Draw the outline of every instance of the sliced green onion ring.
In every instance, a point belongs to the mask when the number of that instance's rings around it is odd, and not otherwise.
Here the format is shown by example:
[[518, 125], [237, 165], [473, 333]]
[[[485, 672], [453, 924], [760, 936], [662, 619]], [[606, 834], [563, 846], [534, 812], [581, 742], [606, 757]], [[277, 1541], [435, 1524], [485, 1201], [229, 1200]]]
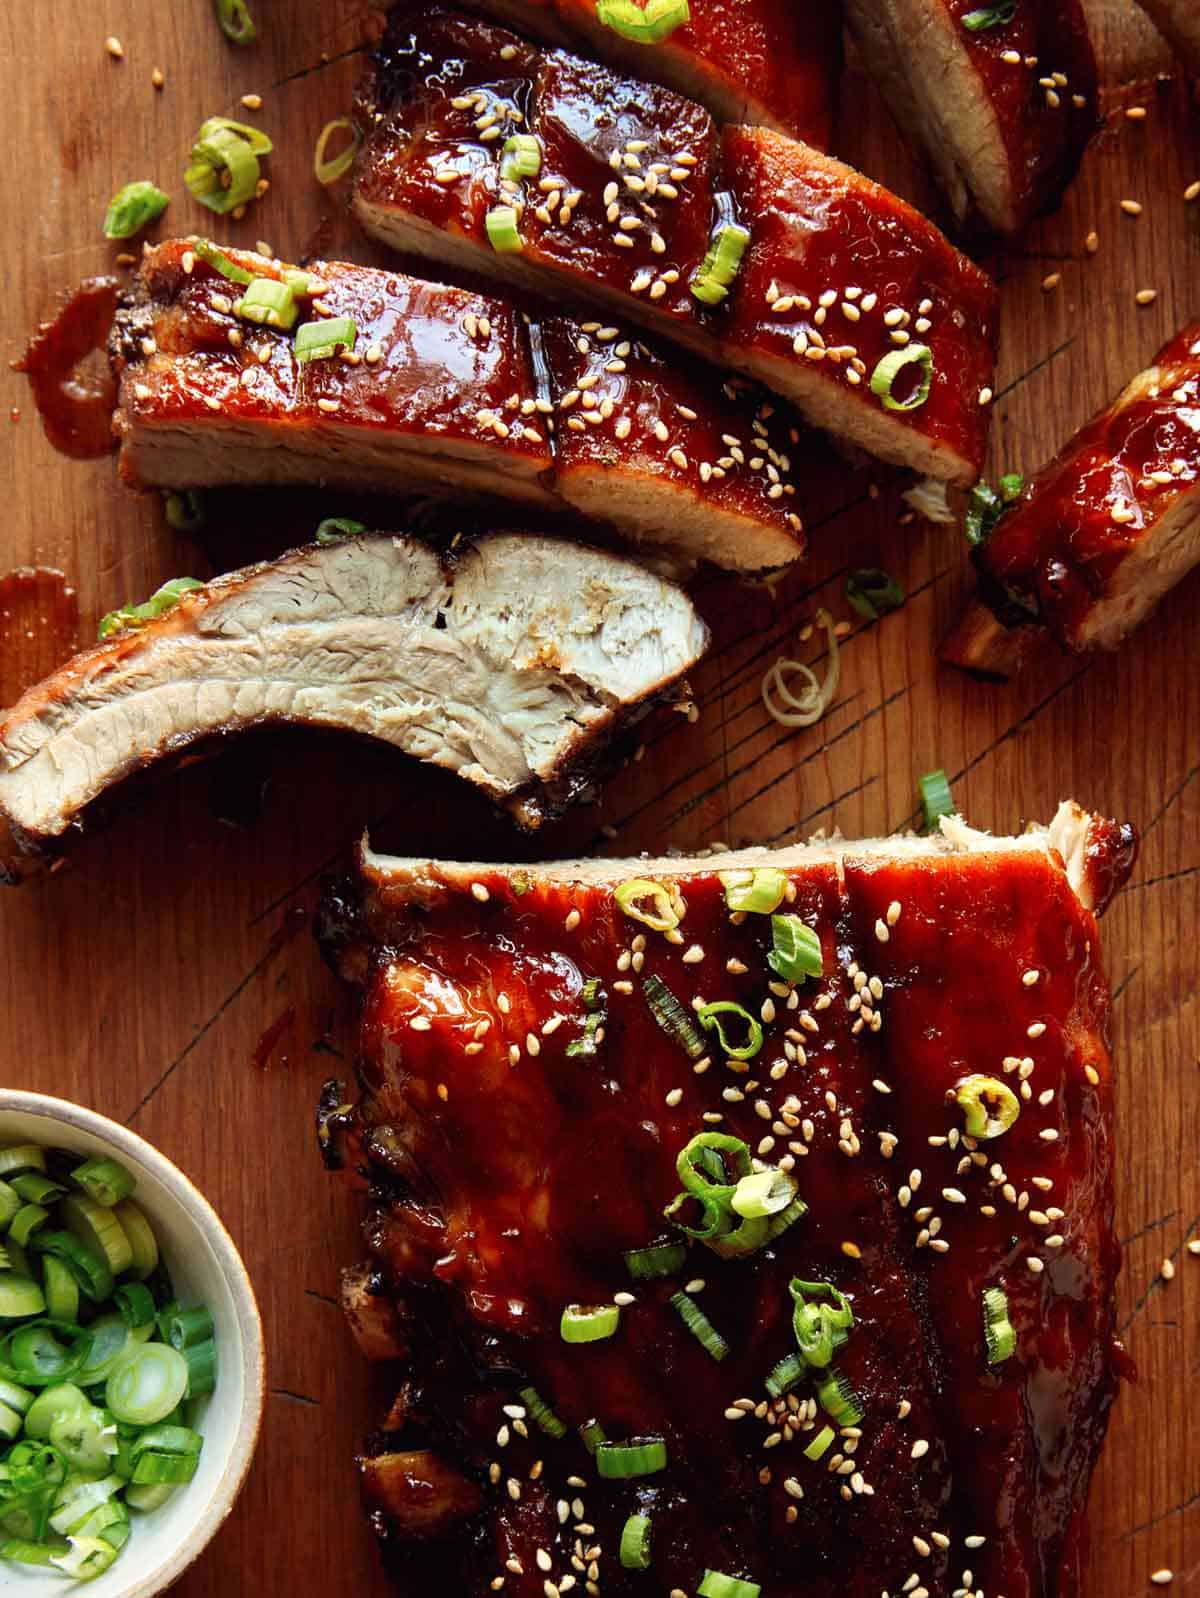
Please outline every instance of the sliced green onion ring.
[[762, 1591], [761, 1584], [736, 1578], [710, 1569], [705, 1572], [697, 1591], [699, 1598], [760, 1598]]
[[731, 1198], [739, 1182], [752, 1173], [752, 1157], [748, 1144], [737, 1138], [720, 1132], [703, 1132], [693, 1137], [677, 1157], [676, 1168], [684, 1190], [700, 1198], [711, 1198], [723, 1202]]
[[808, 1205], [797, 1195], [786, 1208], [770, 1218], [767, 1222], [767, 1242], [774, 1241], [807, 1213]]
[[950, 786], [943, 769], [922, 774], [919, 784], [926, 830], [934, 830], [941, 816], [949, 816], [955, 814], [955, 807]]
[[681, 902], [677, 892], [663, 882], [634, 878], [621, 883], [614, 891], [615, 902], [625, 915], [659, 932], [668, 932], [677, 928], [682, 918]]
[[106, 1402], [117, 1421], [127, 1425], [148, 1426], [164, 1420], [178, 1405], [185, 1395], [188, 1382], [188, 1365], [182, 1354], [165, 1344], [145, 1343], [127, 1352], [118, 1362], [106, 1384]]
[[595, 1418], [582, 1423], [578, 1429], [580, 1437], [587, 1451], [594, 1455], [598, 1447], [606, 1441], [606, 1435], [602, 1426]]
[[1018, 1097], [1001, 1079], [981, 1073], [975, 1073], [961, 1080], [957, 1085], [952, 1096], [964, 1115], [965, 1129], [968, 1136], [982, 1140], [990, 1140], [998, 1137], [1010, 1130], [1020, 1116], [1021, 1106]]
[[983, 1290], [982, 1302], [986, 1356], [988, 1365], [998, 1365], [1012, 1357], [1016, 1349], [1016, 1333], [1009, 1317], [1009, 1308], [1007, 1295], [1001, 1287], [990, 1287]]
[[719, 873], [719, 879], [723, 885], [727, 907], [732, 912], [741, 913], [768, 914], [776, 910], [783, 901], [787, 890], [787, 878], [785, 873], [775, 868], [733, 870]]
[[[319, 134], [314, 151], [313, 169], [317, 182], [323, 186], [329, 186], [336, 182], [350, 170], [361, 141], [361, 135], [355, 123], [350, 118], [342, 117], [327, 122]], [[349, 131], [350, 141], [332, 158], [326, 158], [326, 148], [331, 139], [340, 131]]]
[[588, 1343], [612, 1337], [618, 1329], [621, 1311], [618, 1305], [583, 1306], [571, 1303], [564, 1308], [560, 1321], [560, 1335], [565, 1343]]
[[263, 325], [289, 332], [297, 321], [299, 311], [293, 291], [286, 283], [273, 278], [255, 277], [246, 288], [242, 297], [233, 306], [236, 315], [257, 325]]
[[767, 955], [767, 964], [783, 981], [799, 984], [810, 977], [817, 978], [823, 974], [823, 957], [819, 935], [795, 914], [776, 914], [771, 916], [772, 948]]
[[516, 133], [507, 138], [502, 148], [502, 157], [500, 165], [500, 177], [515, 182], [538, 177], [541, 169], [542, 152], [540, 143], [536, 136], [528, 133]]
[[846, 597], [852, 608], [866, 620], [875, 620], [903, 606], [906, 597], [903, 588], [887, 571], [877, 568], [860, 568], [851, 573], [846, 582]]
[[719, 1363], [729, 1354], [729, 1344], [717, 1330], [694, 1299], [685, 1292], [679, 1291], [668, 1300], [676, 1310], [688, 1331], [692, 1333], [711, 1357]]
[[[748, 1060], [757, 1055], [763, 1044], [763, 1031], [761, 1023], [742, 1006], [729, 1001], [718, 1001], [704, 1006], [696, 1012], [701, 1025], [707, 1029], [716, 1031], [723, 1052], [730, 1058], [738, 1060]], [[728, 1015], [737, 1017], [746, 1024], [747, 1032], [745, 1040], [740, 1043], [731, 1042], [726, 1034], [722, 1017]]]
[[961, 19], [962, 24], [968, 31], [979, 32], [1006, 25], [1015, 18], [1017, 7], [1017, 0], [1001, 0], [998, 4], [977, 9], [963, 15]]
[[245, 0], [214, 0], [216, 16], [220, 27], [227, 40], [234, 45], [243, 46], [254, 42], [257, 37], [257, 31]]
[[329, 517], [320, 522], [315, 533], [315, 542], [320, 545], [328, 545], [340, 542], [346, 539], [358, 536], [366, 532], [366, 524], [350, 518], [340, 517]]
[[[933, 355], [928, 347], [920, 344], [912, 344], [889, 352], [880, 359], [870, 378], [870, 388], [886, 409], [893, 411], [912, 411], [922, 407], [928, 399], [932, 383], [933, 369]], [[915, 388], [905, 401], [895, 398], [894, 390], [897, 379], [909, 366], [919, 367], [919, 379]]]
[[735, 1259], [746, 1257], [762, 1248], [768, 1240], [768, 1221], [761, 1217], [740, 1218], [738, 1225], [730, 1229], [723, 1229], [711, 1238], [704, 1240], [708, 1248], [720, 1258]]
[[45, 1298], [42, 1288], [28, 1277], [13, 1270], [0, 1270], [0, 1323], [42, 1314], [45, 1309]]
[[0, 1177], [10, 1178], [14, 1175], [24, 1171], [34, 1171], [45, 1172], [46, 1164], [44, 1152], [36, 1145], [28, 1144], [10, 1146], [0, 1150]]
[[128, 239], [157, 219], [169, 205], [169, 195], [147, 180], [139, 180], [125, 185], [112, 196], [103, 223], [104, 236], [111, 240]]
[[229, 281], [242, 285], [250, 285], [254, 280], [254, 275], [234, 262], [227, 254], [205, 239], [196, 239], [192, 246], [194, 254]]
[[485, 216], [485, 230], [490, 244], [497, 253], [519, 253], [523, 247], [520, 235], [518, 211], [511, 205], [498, 205], [491, 208]]
[[[119, 632], [136, 629], [161, 616], [178, 604], [187, 592], [204, 587], [198, 579], [184, 577], [171, 580], [164, 584], [145, 602], [108, 613], [99, 623], [98, 636], [103, 640]], [[121, 1206], [115, 1206], [115, 1214]]]
[[353, 352], [357, 337], [357, 326], [353, 319], [346, 317], [331, 317], [321, 320], [304, 323], [297, 329], [294, 350], [296, 361], [303, 363], [332, 358], [342, 351]]
[[865, 1416], [865, 1410], [861, 1400], [843, 1373], [831, 1366], [817, 1385], [817, 1399], [837, 1426], [857, 1426]]
[[788, 1287], [794, 1303], [793, 1328], [801, 1356], [809, 1366], [818, 1369], [828, 1367], [835, 1353], [846, 1341], [854, 1323], [852, 1308], [846, 1295], [830, 1282], [811, 1282], [793, 1278]]
[[556, 1440], [560, 1440], [567, 1435], [567, 1426], [542, 1398], [535, 1388], [529, 1387], [520, 1390], [518, 1396], [520, 1401], [525, 1407], [530, 1419], [547, 1435]]
[[[664, 1209], [664, 1218], [687, 1236], [707, 1244], [728, 1228], [728, 1216], [725, 1206], [717, 1199], [685, 1191], [677, 1195]], [[681, 1218], [690, 1206], [699, 1206], [699, 1213], [693, 1225]]]
[[682, 1270], [687, 1260], [686, 1246], [672, 1243], [625, 1251], [624, 1258], [631, 1277], [635, 1280], [648, 1280], [675, 1275]]
[[825, 1425], [803, 1451], [806, 1458], [815, 1462], [820, 1460], [828, 1450], [834, 1441], [836, 1435], [832, 1427]]
[[603, 1479], [630, 1479], [659, 1473], [668, 1467], [668, 1452], [665, 1440], [658, 1436], [633, 1439], [626, 1443], [598, 1442], [595, 1452], [597, 1472]]
[[25, 1324], [8, 1333], [0, 1342], [0, 1375], [25, 1387], [39, 1389], [72, 1380], [83, 1366], [90, 1350], [92, 1339], [91, 1332], [74, 1325], [43, 1319]]
[[773, 1216], [788, 1208], [796, 1194], [796, 1182], [788, 1173], [777, 1168], [744, 1176], [738, 1183], [731, 1197], [731, 1207], [738, 1215], [748, 1218], [764, 1218]]
[[655, 44], [666, 38], [678, 28], [691, 20], [688, 0], [646, 0], [646, 4], [639, 4], [634, 0], [597, 0], [596, 13], [597, 20], [624, 39], [641, 44]]
[[619, 1557], [622, 1568], [630, 1570], [647, 1570], [651, 1563], [651, 1522], [648, 1516], [641, 1514], [631, 1514], [626, 1521], [622, 1531], [619, 1547]]
[[136, 1186], [136, 1180], [130, 1171], [118, 1161], [104, 1156], [84, 1162], [71, 1173], [71, 1180], [82, 1188], [92, 1201], [104, 1207], [111, 1207], [131, 1196]]
[[691, 282], [690, 289], [694, 298], [709, 306], [716, 306], [727, 298], [730, 286], [736, 278], [751, 237], [747, 228], [735, 223], [727, 223], [719, 228], [698, 271]]
[[157, 1269], [159, 1258], [158, 1244], [153, 1229], [137, 1205], [132, 1200], [126, 1200], [116, 1206], [114, 1211], [124, 1230], [133, 1254], [133, 1259], [130, 1272], [137, 1280], [144, 1281]]
[[768, 1375], [764, 1382], [765, 1389], [772, 1398], [782, 1397], [807, 1377], [809, 1369], [807, 1362], [798, 1354], [790, 1354], [776, 1364]]
[[665, 1033], [682, 1048], [687, 1057], [693, 1060], [699, 1059], [705, 1052], [705, 1040], [693, 1022], [689, 1012], [666, 984], [653, 973], [643, 979], [643, 992], [655, 1020]]

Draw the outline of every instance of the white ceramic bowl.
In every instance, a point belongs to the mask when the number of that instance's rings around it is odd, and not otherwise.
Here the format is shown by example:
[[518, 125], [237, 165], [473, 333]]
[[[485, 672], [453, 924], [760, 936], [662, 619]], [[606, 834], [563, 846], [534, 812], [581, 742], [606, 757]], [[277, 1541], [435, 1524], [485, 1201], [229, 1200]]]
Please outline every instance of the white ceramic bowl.
[[90, 1598], [151, 1598], [177, 1579], [208, 1543], [229, 1513], [246, 1476], [256, 1444], [264, 1401], [264, 1359], [261, 1323], [251, 1282], [235, 1246], [212, 1208], [185, 1176], [150, 1144], [121, 1125], [73, 1103], [34, 1093], [0, 1089], [0, 1147], [30, 1141], [87, 1155], [108, 1154], [120, 1160], [137, 1177], [136, 1200], [151, 1221], [178, 1296], [186, 1304], [206, 1304], [214, 1316], [219, 1360], [217, 1385], [201, 1424], [204, 1444], [197, 1476], [154, 1513], [134, 1516], [133, 1533], [111, 1570], [85, 1586], [6, 1562], [0, 1568], [0, 1591], [15, 1598], [37, 1594], [45, 1598], [86, 1591]]

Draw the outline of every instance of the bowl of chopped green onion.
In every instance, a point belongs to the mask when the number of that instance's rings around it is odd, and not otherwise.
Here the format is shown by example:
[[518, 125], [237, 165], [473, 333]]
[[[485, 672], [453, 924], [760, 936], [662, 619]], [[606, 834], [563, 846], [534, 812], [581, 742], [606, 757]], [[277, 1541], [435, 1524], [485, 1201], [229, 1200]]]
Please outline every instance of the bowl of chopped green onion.
[[0, 1588], [7, 1594], [55, 1594], [86, 1583], [94, 1598], [150, 1598], [174, 1582], [210, 1540], [232, 1508], [253, 1457], [265, 1395], [262, 1329], [252, 1286], [237, 1250], [210, 1205], [174, 1165], [130, 1130], [78, 1105], [38, 1094], [0, 1089]]

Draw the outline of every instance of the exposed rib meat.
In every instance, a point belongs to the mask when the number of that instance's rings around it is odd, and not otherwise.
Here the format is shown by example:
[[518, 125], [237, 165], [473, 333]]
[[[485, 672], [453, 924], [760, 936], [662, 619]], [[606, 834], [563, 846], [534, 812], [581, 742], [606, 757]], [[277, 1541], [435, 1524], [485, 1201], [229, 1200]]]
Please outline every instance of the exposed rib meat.
[[981, 576], [980, 595], [942, 647], [943, 659], [970, 670], [1005, 676], [1045, 634], [1070, 650], [1112, 649], [1145, 620], [1165, 594], [1200, 561], [1200, 321], [1175, 336], [1104, 412], [1072, 438], [1058, 456], [1035, 476], [974, 555]]
[[[641, 322], [706, 357], [767, 384], [796, 403], [811, 422], [879, 457], [941, 479], [970, 484], [978, 475], [987, 433], [996, 323], [994, 285], [915, 210], [850, 168], [769, 130], [733, 126], [720, 133], [699, 104], [557, 51], [540, 49], [505, 31], [435, 5], [420, 19], [393, 18], [359, 102], [367, 137], [356, 168], [354, 207], [367, 232], [399, 249], [545, 292], [592, 300], [612, 313]], [[708, 308], [691, 293], [716, 229], [738, 219], [752, 238], [724, 302]], [[503, 143], [517, 131], [539, 143], [540, 175], [523, 189], [499, 174]], [[501, 205], [520, 207], [520, 251], [497, 250], [489, 243], [487, 216]], [[893, 377], [890, 409], [870, 384], [882, 361], [881, 384], [905, 350], [911, 363]], [[928, 351], [930, 394], [920, 402], [921, 351]]]
[[848, 17], [872, 74], [879, 81], [898, 123], [928, 155], [960, 223], [975, 209], [990, 228], [1002, 233], [1015, 233], [1037, 215], [1057, 205], [1099, 123], [1097, 69], [1082, 0], [1045, 0], [1035, 5], [1018, 4], [1008, 19], [974, 30], [963, 19], [1002, 10], [970, 0], [847, 0]]
[[708, 633], [683, 592], [630, 562], [576, 544], [514, 534], [488, 536], [449, 562], [415, 539], [377, 535], [306, 549], [221, 577], [190, 593], [160, 619], [86, 650], [26, 694], [0, 723], [0, 811], [30, 847], [62, 837], [92, 801], [128, 775], [201, 742], [272, 722], [356, 732], [456, 772], [505, 804], [528, 825], [572, 795], [578, 763], [636, 708], [677, 682], [704, 652]]
[[[685, 562], [708, 560], [732, 570], [760, 570], [797, 560], [804, 547], [790, 463], [799, 425], [794, 415], [746, 383], [716, 382], [684, 355], [663, 353], [618, 328], [557, 315], [535, 320], [505, 300], [342, 263], [312, 263], [327, 314], [353, 318], [358, 332], [353, 358], [297, 363], [292, 334], [240, 320], [233, 306], [241, 290], [195, 254], [195, 240], [174, 240], [147, 249], [131, 304], [118, 315], [112, 350], [121, 381], [117, 418], [122, 472], [131, 483], [178, 488], [246, 483], [324, 483], [365, 489], [497, 493], [519, 505], [561, 509], [567, 504]], [[228, 258], [253, 275], [278, 279], [293, 267], [233, 249]]]
[[690, 21], [651, 47], [629, 42], [597, 19], [597, 0], [471, 0], [479, 10], [552, 45], [584, 44], [588, 53], [630, 76], [649, 79], [703, 104], [718, 121], [766, 126], [827, 150], [832, 134], [841, 52], [841, 12], [836, 0], [807, 0], [801, 22], [791, 0], [690, 0]]
[[[504, 1592], [534, 1598], [583, 1567], [607, 1594], [696, 1592], [707, 1568], [760, 1585], [765, 1598], [874, 1598], [913, 1586], [1037, 1598], [1073, 1593], [1083, 1502], [1116, 1388], [1108, 997], [1093, 914], [1131, 867], [1134, 834], [1064, 804], [1050, 829], [994, 840], [947, 819], [940, 837], [821, 845], [691, 860], [580, 861], [510, 868], [362, 856], [358, 879], [329, 891], [321, 931], [329, 958], [363, 990], [359, 1109], [340, 1113], [341, 1150], [358, 1183], [367, 1180], [371, 1294], [397, 1314], [397, 1336], [378, 1313], [367, 1317], [368, 1349], [405, 1356], [404, 1387], [377, 1447], [384, 1458], [425, 1450], [483, 1492], [439, 1537], [414, 1539], [406, 1493], [370, 1492], [367, 1504], [404, 1591], [460, 1598], [504, 1577]], [[794, 1181], [808, 1210], [771, 1241], [738, 1258], [695, 1244], [662, 1280], [631, 1280], [623, 1251], [685, 1240], [662, 1213], [680, 1188], [677, 1157], [697, 1132], [715, 1130], [746, 1143], [766, 1169]], [[806, 1456], [827, 1422], [808, 1378], [774, 1401], [763, 1382], [796, 1346], [789, 1281], [830, 1282], [851, 1298], [854, 1325], [835, 1362], [863, 1405], [863, 1418]], [[729, 914], [722, 872], [782, 871], [774, 893], [819, 939], [823, 974], [794, 986], [767, 969], [774, 927], [767, 913]], [[655, 1021], [646, 981], [664, 982], [700, 1033], [692, 1001], [743, 1006], [744, 1019], [726, 1016], [732, 1049], [760, 1024], [763, 1045], [747, 1059], [726, 1058], [709, 1030], [700, 1061]], [[575, 1429], [597, 1418], [607, 1439], [662, 1438], [669, 1462], [655, 1475], [610, 1480]], [[994, 1074], [1020, 1113], [1001, 1137], [970, 1138], [953, 1095], [971, 1073]], [[633, 877], [658, 883], [683, 919], [665, 935], [624, 914], [614, 890]], [[579, 1345], [559, 1336], [564, 1306], [614, 1304], [624, 1299], [615, 1336]], [[995, 1365], [985, 1358], [982, 1292], [1004, 1291], [1016, 1350]], [[729, 1347], [718, 1363], [683, 1324], [670, 1298], [695, 1278], [690, 1295]], [[616, 1552], [629, 1514], [650, 1517], [652, 1570], [623, 1571]], [[544, 1434], [528, 1386], [567, 1428], [561, 1439]], [[360, 1274], [349, 1301], [364, 1332]]]

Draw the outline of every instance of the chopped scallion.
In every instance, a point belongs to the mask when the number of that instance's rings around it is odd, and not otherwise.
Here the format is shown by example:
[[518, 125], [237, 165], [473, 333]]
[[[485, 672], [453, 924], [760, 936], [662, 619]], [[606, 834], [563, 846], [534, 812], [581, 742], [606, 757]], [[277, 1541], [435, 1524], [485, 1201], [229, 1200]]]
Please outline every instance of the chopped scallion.
[[857, 1426], [864, 1417], [865, 1411], [862, 1402], [843, 1373], [831, 1366], [816, 1387], [818, 1401], [837, 1426]]
[[516, 182], [537, 177], [541, 169], [542, 157], [541, 146], [536, 136], [526, 133], [516, 133], [507, 138], [502, 148], [500, 175], [503, 179]]
[[618, 1330], [621, 1311], [618, 1305], [584, 1306], [572, 1304], [564, 1308], [560, 1321], [560, 1333], [563, 1341], [569, 1343], [587, 1343], [611, 1338]]
[[220, 27], [227, 40], [233, 44], [241, 46], [252, 43], [257, 37], [257, 31], [245, 0], [214, 0], [216, 16]]
[[[737, 1060], [749, 1060], [758, 1054], [763, 1044], [763, 1029], [759, 1021], [740, 1005], [729, 1001], [718, 1001], [705, 1005], [695, 1013], [701, 1024], [706, 1030], [715, 1030], [722, 1050], [730, 1058]], [[746, 1025], [746, 1037], [741, 1041], [732, 1041], [725, 1031], [724, 1016], [735, 1016]]]
[[786, 1172], [775, 1168], [743, 1177], [739, 1182], [731, 1198], [731, 1207], [738, 1214], [747, 1218], [763, 1218], [773, 1216], [785, 1210], [793, 1201], [796, 1191], [795, 1180]]
[[242, 285], [250, 285], [254, 280], [254, 275], [244, 268], [238, 265], [224, 252], [207, 240], [197, 238], [192, 245], [194, 254], [229, 281]]
[[624, 1258], [631, 1277], [635, 1280], [649, 1280], [674, 1275], [683, 1269], [687, 1259], [687, 1250], [682, 1244], [666, 1244], [625, 1251]]
[[801, 983], [809, 977], [820, 977], [823, 973], [823, 958], [820, 939], [815, 931], [794, 914], [774, 914], [771, 919], [773, 947], [767, 954], [767, 962], [772, 971], [788, 983]]
[[1021, 1104], [1016, 1094], [1000, 1078], [980, 1073], [975, 1073], [961, 1080], [951, 1095], [964, 1114], [965, 1130], [968, 1136], [982, 1140], [991, 1140], [1010, 1130], [1020, 1116]]
[[353, 537], [357, 537], [366, 531], [366, 525], [356, 520], [342, 517], [331, 517], [321, 521], [315, 532], [315, 542], [320, 545], [331, 545]]
[[851, 573], [846, 584], [846, 594], [848, 602], [857, 613], [868, 620], [875, 620], [903, 605], [906, 597], [903, 588], [885, 570], [874, 568], [860, 568]]
[[357, 337], [357, 326], [353, 319], [346, 317], [334, 317], [302, 324], [297, 330], [295, 341], [295, 356], [298, 362], [304, 363], [333, 357], [343, 350], [349, 352], [354, 350]]
[[519, 253], [523, 247], [520, 235], [518, 213], [513, 205], [496, 205], [488, 211], [485, 218], [485, 228], [489, 242], [494, 250], [499, 253]]
[[682, 1003], [657, 975], [651, 974], [643, 980], [643, 991], [654, 1018], [663, 1031], [682, 1048], [687, 1057], [695, 1061], [705, 1053], [705, 1042]]
[[665, 1440], [660, 1437], [634, 1439], [627, 1443], [598, 1442], [595, 1454], [598, 1475], [605, 1479], [630, 1479], [659, 1473], [668, 1466], [668, 1453]]
[[[318, 137], [314, 152], [314, 175], [321, 186], [330, 186], [347, 173], [352, 165], [362, 137], [355, 123], [348, 118], [342, 117], [327, 122]], [[329, 142], [338, 132], [349, 132], [349, 141], [333, 158], [327, 158], [325, 152]]]
[[103, 229], [105, 237], [111, 240], [130, 238], [154, 221], [163, 213], [169, 202], [169, 196], [150, 181], [140, 180], [124, 185], [111, 199], [104, 218]]
[[98, 637], [103, 640], [119, 632], [136, 629], [156, 619], [174, 607], [189, 592], [200, 588], [204, 585], [197, 579], [186, 577], [171, 580], [164, 584], [144, 603], [119, 609], [104, 616], [99, 624]]
[[774, 868], [758, 868], [721, 872], [719, 877], [724, 889], [727, 907], [734, 913], [771, 914], [783, 902], [787, 889], [786, 873]]
[[651, 1522], [648, 1516], [641, 1514], [630, 1514], [623, 1528], [619, 1546], [619, 1557], [622, 1568], [632, 1570], [643, 1570], [649, 1568], [651, 1561]]
[[521, 1390], [518, 1395], [520, 1402], [524, 1405], [531, 1420], [547, 1435], [556, 1440], [560, 1440], [567, 1435], [567, 1426], [541, 1397], [535, 1388], [528, 1387]]
[[686, 1327], [696, 1338], [713, 1359], [719, 1362], [729, 1354], [729, 1345], [716, 1329], [700, 1307], [687, 1293], [681, 1291], [673, 1295], [670, 1300]]
[[798, 1354], [790, 1354], [776, 1364], [765, 1380], [764, 1385], [767, 1392], [773, 1398], [782, 1397], [807, 1377], [809, 1367], [806, 1361]]
[[1025, 487], [1024, 474], [1010, 473], [1000, 477], [998, 489], [994, 489], [986, 482], [977, 483], [969, 492], [964, 520], [964, 534], [970, 546], [978, 546], [986, 543], [1007, 510], [1020, 499]]
[[934, 830], [942, 816], [949, 816], [955, 814], [955, 807], [950, 786], [944, 771], [939, 769], [925, 774], [920, 778], [920, 793], [926, 830]]
[[678, 28], [691, 20], [688, 0], [645, 0], [645, 4], [639, 4], [634, 0], [597, 0], [596, 11], [597, 20], [624, 39], [641, 44], [655, 44], [666, 38]]
[[[892, 351], [880, 359], [871, 376], [870, 383], [871, 390], [881, 401], [885, 409], [893, 411], [911, 411], [922, 407], [928, 399], [933, 377], [933, 359], [931, 350], [924, 345], [912, 344]], [[899, 375], [912, 365], [919, 369], [916, 385], [906, 398], [896, 398], [895, 385]]]
[[762, 1591], [761, 1584], [734, 1577], [710, 1569], [705, 1572], [697, 1591], [699, 1598], [760, 1598]]
[[1015, 18], [1017, 7], [1017, 0], [1000, 0], [999, 4], [980, 8], [964, 14], [961, 20], [964, 27], [973, 32], [980, 32], [996, 27], [1006, 25]]
[[104, 1207], [112, 1207], [132, 1195], [136, 1185], [135, 1178], [127, 1168], [114, 1159], [103, 1157], [89, 1160], [74, 1169], [71, 1175], [72, 1181], [82, 1188], [90, 1199]]
[[690, 286], [693, 297], [708, 306], [717, 306], [727, 297], [730, 286], [736, 277], [751, 236], [747, 228], [735, 223], [725, 223], [716, 233], [704, 259]]
[[806, 1458], [814, 1462], [819, 1461], [829, 1449], [835, 1439], [835, 1433], [832, 1427], [826, 1425], [821, 1430], [806, 1447], [803, 1451]]
[[697, 1196], [725, 1202], [731, 1198], [739, 1182], [752, 1172], [752, 1159], [749, 1145], [737, 1138], [720, 1132], [704, 1132], [693, 1137], [677, 1157], [676, 1166], [684, 1190]]
[[245, 293], [234, 305], [235, 315], [259, 325], [269, 326], [284, 331], [290, 331], [296, 322], [299, 312], [293, 291], [286, 283], [273, 278], [255, 277], [246, 288]]
[[257, 130], [225, 118], [210, 118], [202, 126], [191, 152], [191, 163], [185, 173], [185, 182], [192, 196], [216, 214], [227, 214], [256, 198], [261, 172], [259, 156], [271, 152], [272, 141]]
[[676, 890], [664, 883], [650, 880], [634, 878], [623, 882], [614, 890], [615, 901], [624, 914], [656, 931], [664, 932], [676, 929], [682, 918], [682, 902]]
[[992, 1365], [1003, 1363], [1014, 1354], [1016, 1347], [1016, 1335], [1010, 1319], [1007, 1293], [1000, 1287], [990, 1287], [983, 1290], [982, 1303], [987, 1364]]

